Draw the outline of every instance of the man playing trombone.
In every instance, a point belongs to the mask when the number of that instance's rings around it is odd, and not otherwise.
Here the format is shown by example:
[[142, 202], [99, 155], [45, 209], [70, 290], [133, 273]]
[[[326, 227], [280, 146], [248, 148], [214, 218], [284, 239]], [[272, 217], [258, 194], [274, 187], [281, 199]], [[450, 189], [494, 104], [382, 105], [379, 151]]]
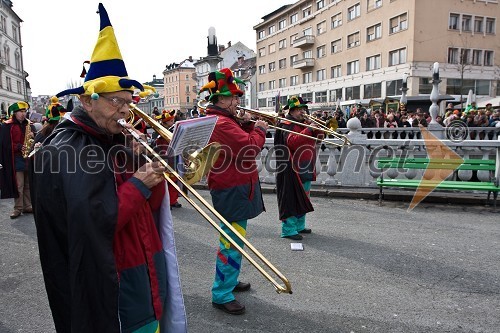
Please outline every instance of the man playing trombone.
[[[219, 71], [209, 73], [208, 82], [199, 92], [209, 91], [208, 101], [210, 102], [206, 109], [207, 116], [219, 116], [210, 141], [221, 143], [221, 152], [208, 175], [208, 185], [210, 189], [214, 207], [244, 238], [246, 234], [247, 220], [255, 217], [264, 211], [264, 206], [255, 158], [260, 152], [265, 142], [266, 133], [268, 126], [266, 122], [259, 120], [254, 123], [249, 121], [250, 115], [243, 119], [237, 118], [237, 109], [240, 97], [245, 93], [238, 86], [241, 81], [234, 77], [230, 69], [224, 68]], [[226, 238], [221, 235], [219, 239], [219, 248], [217, 252], [215, 277], [212, 289], [212, 302], [213, 306], [230, 314], [237, 315], [245, 313], [245, 306], [239, 303], [233, 295], [233, 291], [246, 291], [250, 289], [250, 284], [238, 281], [240, 271], [242, 255], [232, 247]], [[242, 248], [243, 244], [225, 224], [221, 224], [221, 228]]]
[[276, 174], [276, 183], [279, 212], [279, 217], [281, 221], [281, 237], [296, 240], [301, 240], [304, 234], [311, 233], [311, 229], [307, 228], [305, 214], [314, 210], [309, 199], [310, 183], [315, 180], [316, 144], [315, 138], [323, 136], [323, 131], [314, 129], [320, 125], [314, 122], [305, 127], [308, 109], [307, 102], [303, 101], [301, 97], [291, 96], [284, 109], [288, 109], [287, 121], [280, 122], [279, 127], [286, 130], [277, 130], [275, 134]]

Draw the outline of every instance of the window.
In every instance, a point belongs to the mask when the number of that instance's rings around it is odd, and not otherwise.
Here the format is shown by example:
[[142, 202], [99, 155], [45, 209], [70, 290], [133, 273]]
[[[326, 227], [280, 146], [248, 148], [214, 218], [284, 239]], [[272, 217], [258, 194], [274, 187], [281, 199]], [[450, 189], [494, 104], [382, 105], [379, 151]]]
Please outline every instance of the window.
[[481, 65], [482, 57], [482, 50], [473, 50], [472, 55], [472, 64], [475, 65]]
[[318, 35], [322, 34], [326, 32], [326, 21], [323, 21], [317, 24], [317, 35]]
[[317, 48], [317, 56], [315, 57], [320, 58], [321, 58], [326, 56], [326, 47], [327, 46], [323, 45]]
[[326, 103], [327, 101], [327, 91], [322, 91], [320, 92], [316, 92], [315, 95], [315, 103]]
[[274, 33], [275, 33], [275, 25], [271, 25], [273, 26], [269, 26], [268, 30], [268, 34], [270, 35]]
[[285, 28], [286, 26], [286, 20], [284, 19], [278, 22], [278, 30], [281, 30]]
[[382, 68], [381, 67], [381, 54], [369, 57], [366, 58], [366, 71], [374, 70]]
[[325, 4], [325, 0], [318, 0], [316, 3], [316, 10], [320, 10], [320, 9], [324, 8]]
[[276, 87], [275, 84], [275, 80], [272, 80], [268, 82], [268, 86], [270, 90], [273, 89], [277, 88]]
[[4, 59], [7, 66], [10, 66], [10, 49], [8, 45], [4, 45], [4, 55], [5, 59]]
[[16, 81], [17, 87], [17, 91], [18, 93], [22, 93], [22, 85], [20, 81]]
[[307, 50], [303, 52], [303, 59], [309, 59], [313, 58], [312, 50]]
[[291, 76], [290, 79], [290, 86], [295, 86], [299, 84], [298, 81], [298, 77], [296, 74], [295, 76]]
[[485, 31], [488, 34], [494, 34], [495, 32], [495, 18], [486, 18]]
[[382, 96], [381, 89], [381, 83], [379, 82], [380, 83], [365, 84], [364, 87], [364, 98], [378, 98]]
[[462, 31], [471, 31], [471, 23], [472, 17], [469, 15], [463, 15], [462, 18]]
[[331, 52], [332, 54], [336, 53], [341, 52], [342, 48], [341, 47], [342, 43], [341, 39], [340, 39], [333, 41], [331, 44]]
[[402, 30], [406, 30], [408, 28], [407, 21], [407, 15], [406, 13], [390, 19], [390, 29], [389, 34], [395, 33]]
[[293, 34], [295, 35], [290, 36], [290, 45], [293, 45], [294, 41], [298, 38], [298, 34]]
[[347, 75], [351, 75], [354, 74], [359, 73], [359, 60], [355, 60], [347, 63]]
[[484, 51], [484, 60], [483, 65], [486, 66], [493, 66], [493, 51]]
[[269, 62], [269, 72], [271, 72], [275, 71], [275, 62], [271, 62], [270, 64]]
[[342, 99], [342, 88], [337, 88], [339, 89], [330, 90], [330, 94], [329, 101], [332, 102], [340, 102], [338, 101]]
[[261, 48], [259, 50], [259, 57], [262, 57], [266, 55], [265, 48], [265, 47]]
[[467, 96], [469, 90], [472, 90], [474, 94], [479, 95], [488, 95], [490, 88], [490, 80], [478, 80], [464, 79], [462, 85], [460, 79], [452, 79], [448, 78], [447, 81], [446, 94], [452, 94], [459, 95], [461, 94]]
[[341, 65], [331, 66], [331, 78], [335, 78], [340, 77], [342, 76], [341, 69]]
[[12, 27], [12, 34], [14, 42], [18, 43], [16, 42], [20, 41], [18, 39], [18, 30], [17, 26], [13, 24]]
[[331, 29], [337, 28], [338, 26], [342, 25], [342, 13], [337, 13], [339, 14], [334, 15], [331, 20]]
[[406, 48], [402, 48], [394, 51], [389, 52], [389, 66], [393, 66], [401, 64], [406, 63]]
[[20, 55], [17, 51], [15, 54], [15, 67], [17, 70], [21, 70], [21, 64]]
[[352, 20], [361, 15], [361, 6], [359, 3], [355, 5], [348, 8], [347, 13], [348, 11], [348, 21]]
[[302, 17], [305, 18], [311, 15], [312, 12], [311, 7], [311, 6], [308, 7], [302, 10]]
[[346, 94], [346, 100], [357, 99], [361, 98], [360, 97], [360, 88], [359, 86], [356, 86], [352, 87], [347, 87], [345, 88]]
[[316, 81], [322, 81], [326, 79], [326, 71], [325, 69], [321, 69], [316, 71]]
[[2, 31], [6, 31], [6, 17], [2, 15], [0, 18], [0, 28]]
[[293, 24], [297, 22], [298, 20], [298, 15], [296, 12], [294, 15], [293, 13], [290, 17], [290, 24]]
[[458, 64], [459, 62], [459, 49], [457, 48], [449, 48], [448, 51], [448, 60], [447, 62], [451, 64]]
[[276, 51], [275, 47], [276, 47], [275, 43], [271, 44], [269, 46], [269, 54], [274, 53]]
[[297, 55], [292, 55], [290, 58], [290, 64], [293, 65], [298, 59], [298, 55], [296, 54]]
[[258, 87], [259, 85], [259, 91], [265, 91], [265, 83], [259, 83]]
[[367, 0], [367, 10], [369, 11], [375, 9], [376, 9], [382, 6], [382, 0]]
[[378, 39], [382, 37], [381, 27], [382, 27], [380, 22], [379, 24], [377, 24], [367, 28], [367, 42], [374, 41], [372, 40]]
[[259, 99], [258, 100], [258, 107], [266, 107], [267, 105], [267, 99], [265, 98], [261, 98]]
[[308, 73], [303, 73], [303, 84], [310, 83], [312, 82], [312, 72], [306, 72]]
[[357, 32], [347, 36], [347, 48], [351, 48], [360, 45], [360, 34], [361, 33]]
[[483, 33], [483, 22], [484, 18], [482, 17], [475, 17], [474, 20], [474, 32], [477, 33]]
[[279, 60], [279, 69], [283, 69], [286, 68], [286, 58], [283, 58]]
[[274, 107], [275, 105], [275, 98], [269, 98], [267, 101], [267, 106], [270, 107]]
[[283, 49], [286, 48], [287, 44], [287, 40], [285, 39], [283, 39], [279, 41], [278, 44], [279, 49]]
[[471, 49], [462, 49], [460, 55], [459, 64], [470, 64], [471, 62]]
[[302, 93], [301, 96], [304, 101], [312, 101], [312, 92], [310, 93]]
[[260, 65], [259, 68], [259, 74], [264, 74], [266, 73], [266, 69], [265, 65]]
[[303, 36], [312, 36], [313, 34], [313, 32], [312, 27], [310, 27], [308, 28], [303, 30]]
[[459, 14], [457, 14], [451, 13], [449, 19], [449, 24], [448, 28], [451, 30], [459, 30], [459, 24], [458, 26], [459, 18]]
[[263, 30], [259, 31], [258, 32], [258, 38], [259, 40], [264, 38], [265, 36], [265, 31]]
[[6, 88], [8, 91], [12, 91], [12, 82], [10, 77], [6, 77]]
[[190, 103], [190, 96], [186, 96], [186, 103]]
[[402, 78], [401, 80], [397, 80], [389, 81], [386, 82], [386, 95], [388, 96], [393, 95], [398, 95], [401, 93], [402, 83]]
[[187, 84], [185, 86], [185, 92], [188, 93], [190, 92], [190, 86], [191, 85]]
[[278, 87], [281, 88], [287, 87], [286, 86], [286, 78], [280, 78], [278, 82]]

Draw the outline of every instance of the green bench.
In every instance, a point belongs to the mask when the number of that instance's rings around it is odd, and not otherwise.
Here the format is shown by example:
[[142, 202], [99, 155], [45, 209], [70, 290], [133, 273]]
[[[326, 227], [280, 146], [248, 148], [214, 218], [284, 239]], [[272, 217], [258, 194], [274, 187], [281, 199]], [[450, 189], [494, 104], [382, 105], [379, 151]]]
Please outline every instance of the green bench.
[[[377, 166], [383, 174], [376, 180], [380, 190], [379, 197], [379, 204], [382, 204], [383, 194], [383, 188], [387, 187], [396, 188], [412, 188], [416, 189], [420, 186], [442, 190], [484, 191], [488, 191], [488, 196], [487, 201], [490, 202], [490, 194], [493, 193], [495, 210], [497, 197], [500, 190], [498, 178], [495, 175], [496, 168], [494, 160], [468, 159], [461, 164], [459, 160], [445, 159], [411, 158], [380, 158], [377, 162]], [[451, 180], [438, 181], [428, 180], [421, 184], [421, 179], [390, 179], [384, 178], [384, 170], [395, 169], [401, 170], [412, 169], [424, 170], [429, 168], [437, 171], [442, 170], [465, 170], [478, 171], [482, 170], [489, 171], [489, 181], [473, 181]]]

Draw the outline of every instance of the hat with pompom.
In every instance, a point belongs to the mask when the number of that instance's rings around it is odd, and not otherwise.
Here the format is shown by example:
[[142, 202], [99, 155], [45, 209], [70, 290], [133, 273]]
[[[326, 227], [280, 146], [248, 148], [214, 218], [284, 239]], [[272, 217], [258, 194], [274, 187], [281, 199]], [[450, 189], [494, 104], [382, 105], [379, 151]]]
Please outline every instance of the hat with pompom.
[[47, 118], [49, 122], [58, 122], [60, 119], [67, 111], [59, 101], [59, 100], [56, 96], [52, 96], [50, 102], [51, 100], [51, 104], [46, 108], [46, 112], [45, 115]]
[[161, 114], [155, 117], [155, 118], [157, 121], [161, 121], [162, 123], [167, 122], [171, 120], [175, 117], [175, 110], [168, 111], [164, 109]]
[[287, 109], [292, 110], [296, 108], [300, 108], [304, 107], [304, 108], [308, 109], [308, 107], [307, 103], [310, 103], [310, 101], [305, 101], [300, 97], [295, 96], [291, 96], [288, 100], [287, 102], [287, 106], [286, 104], [283, 109]]
[[110, 22], [107, 12], [102, 3], [99, 3], [98, 9], [98, 13], [100, 17], [100, 30], [96, 44], [90, 60], [89, 68], [87, 73], [82, 73], [85, 77], [83, 86], [78, 87], [65, 90], [55, 95], [59, 97], [71, 94], [82, 95], [89, 95], [94, 99], [98, 99], [100, 93], [106, 93], [120, 91], [130, 91], [133, 93], [135, 89], [140, 90], [141, 97], [144, 97], [151, 93], [157, 91], [152, 87], [143, 85], [137, 81], [129, 78], [115, 35], [113, 27]]
[[19, 102], [14, 103], [9, 106], [8, 111], [9, 116], [11, 116], [18, 111], [28, 110], [30, 107], [28, 103], [23, 101], [19, 101]]
[[241, 79], [235, 78], [232, 71], [228, 68], [224, 68], [219, 71], [209, 73], [208, 79], [208, 83], [200, 89], [199, 93], [206, 91], [210, 93], [208, 100], [210, 101], [216, 96], [232, 96], [236, 95], [241, 97], [244, 93], [237, 84], [245, 84]]

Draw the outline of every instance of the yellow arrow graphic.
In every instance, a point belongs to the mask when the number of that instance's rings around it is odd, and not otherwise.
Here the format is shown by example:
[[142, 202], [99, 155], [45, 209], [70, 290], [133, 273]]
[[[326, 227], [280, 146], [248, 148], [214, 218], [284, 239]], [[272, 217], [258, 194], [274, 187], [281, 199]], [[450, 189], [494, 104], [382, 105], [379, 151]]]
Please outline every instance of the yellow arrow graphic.
[[463, 164], [464, 159], [451, 149], [444, 143], [423, 126], [421, 131], [426, 147], [429, 163], [424, 173], [408, 209], [409, 211], [416, 207], [419, 203], [433, 191], [448, 177]]

